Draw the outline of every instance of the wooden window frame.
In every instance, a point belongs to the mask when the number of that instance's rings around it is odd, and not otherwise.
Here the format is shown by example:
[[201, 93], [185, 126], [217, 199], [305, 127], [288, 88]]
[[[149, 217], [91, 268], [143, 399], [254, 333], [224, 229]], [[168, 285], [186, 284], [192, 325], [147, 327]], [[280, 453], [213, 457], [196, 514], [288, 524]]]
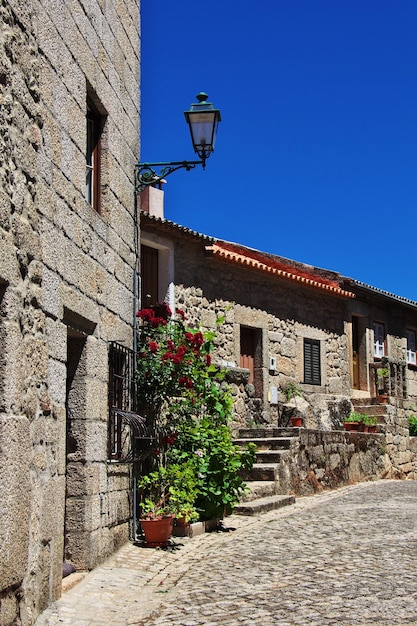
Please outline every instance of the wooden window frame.
[[321, 345], [320, 340], [304, 338], [303, 350], [304, 372], [304, 383], [319, 386], [321, 385]]
[[417, 366], [417, 334], [416, 330], [410, 328], [406, 330], [406, 334], [407, 346], [406, 351], [407, 365]]
[[104, 125], [104, 116], [99, 113], [89, 98], [87, 102], [86, 127], [86, 182], [85, 199], [93, 208], [97, 213], [101, 214], [101, 170], [102, 148], [102, 133]]
[[381, 359], [386, 356], [386, 331], [384, 323], [375, 321], [373, 324], [374, 336], [374, 359]]

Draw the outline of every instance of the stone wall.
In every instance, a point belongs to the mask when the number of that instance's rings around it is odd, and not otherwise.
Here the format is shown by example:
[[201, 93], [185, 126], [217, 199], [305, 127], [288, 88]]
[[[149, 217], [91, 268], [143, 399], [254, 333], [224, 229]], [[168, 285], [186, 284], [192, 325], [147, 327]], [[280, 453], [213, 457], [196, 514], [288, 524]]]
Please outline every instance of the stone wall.
[[379, 434], [375, 435], [337, 431], [327, 431], [301, 430], [296, 450], [289, 457], [288, 462], [280, 464], [278, 472], [278, 484], [282, 493], [294, 493], [298, 495], [308, 495], [324, 489], [333, 489], [344, 485], [391, 476], [391, 464], [386, 449], [384, 436]]
[[[131, 345], [132, 335], [135, 252], [133, 173], [138, 156], [139, 118], [139, 3], [135, 0], [109, 1], [0, 0], [0, 155], [0, 343], [0, 624], [32, 624], [41, 610], [60, 595], [63, 559], [72, 560], [79, 567], [93, 567], [128, 538], [130, 511], [129, 469], [108, 464], [107, 441], [108, 407], [108, 342], [114, 340]], [[100, 215], [85, 201], [86, 157], [86, 96], [93, 97], [103, 115], [101, 193], [102, 199]]]

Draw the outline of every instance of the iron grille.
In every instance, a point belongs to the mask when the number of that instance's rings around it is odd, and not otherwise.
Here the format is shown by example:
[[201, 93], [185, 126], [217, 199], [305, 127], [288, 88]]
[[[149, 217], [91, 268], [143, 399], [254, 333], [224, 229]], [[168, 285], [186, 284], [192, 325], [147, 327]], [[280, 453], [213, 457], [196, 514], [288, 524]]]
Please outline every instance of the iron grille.
[[116, 460], [120, 462], [129, 462], [143, 460], [148, 456], [152, 448], [152, 443], [154, 439], [153, 433], [147, 424], [145, 419], [136, 413], [136, 391], [134, 357], [133, 350], [111, 341], [109, 351], [109, 418], [108, 451], [109, 459]]

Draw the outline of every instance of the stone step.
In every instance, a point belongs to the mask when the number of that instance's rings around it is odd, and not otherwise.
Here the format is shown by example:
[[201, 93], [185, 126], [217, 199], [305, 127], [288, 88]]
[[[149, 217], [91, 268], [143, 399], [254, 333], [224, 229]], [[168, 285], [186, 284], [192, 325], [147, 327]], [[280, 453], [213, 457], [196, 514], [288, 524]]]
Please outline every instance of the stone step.
[[355, 412], [373, 416], [382, 416], [386, 415], [386, 405], [360, 404], [354, 405]]
[[239, 439], [258, 439], [281, 438], [290, 438], [299, 437], [300, 428], [292, 427], [282, 428], [275, 427], [277, 428], [260, 428], [252, 429], [248, 428], [239, 430]]
[[251, 469], [252, 470], [243, 470], [241, 473], [243, 480], [260, 481], [274, 481], [277, 467], [277, 463], [273, 463], [269, 464], [265, 463], [255, 463]]
[[[251, 438], [250, 441], [256, 444], [258, 450], [266, 450], [270, 449], [274, 450], [285, 449], [289, 449], [294, 438], [288, 437], [270, 437], [266, 438]], [[248, 443], [248, 438], [235, 439], [234, 442], [235, 444], [243, 447]]]
[[234, 508], [233, 512], [234, 514], [251, 516], [277, 509], [295, 503], [295, 497], [291, 495], [275, 495], [261, 498], [248, 502], [241, 503]]
[[283, 454], [286, 454], [287, 450], [257, 450], [256, 457], [256, 462], [260, 464], [265, 464], [279, 463], [281, 460]]
[[276, 495], [276, 486], [275, 481], [267, 481], [246, 481], [246, 492], [241, 498], [241, 502], [247, 502], [264, 497]]

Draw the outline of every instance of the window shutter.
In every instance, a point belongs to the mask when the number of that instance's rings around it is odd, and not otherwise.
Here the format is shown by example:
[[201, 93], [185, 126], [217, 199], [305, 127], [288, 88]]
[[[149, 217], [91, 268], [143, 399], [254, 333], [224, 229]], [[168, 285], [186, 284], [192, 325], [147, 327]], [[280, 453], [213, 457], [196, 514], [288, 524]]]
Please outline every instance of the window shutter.
[[304, 339], [304, 382], [308, 384], [320, 385], [321, 383], [320, 351], [320, 342], [317, 340]]

